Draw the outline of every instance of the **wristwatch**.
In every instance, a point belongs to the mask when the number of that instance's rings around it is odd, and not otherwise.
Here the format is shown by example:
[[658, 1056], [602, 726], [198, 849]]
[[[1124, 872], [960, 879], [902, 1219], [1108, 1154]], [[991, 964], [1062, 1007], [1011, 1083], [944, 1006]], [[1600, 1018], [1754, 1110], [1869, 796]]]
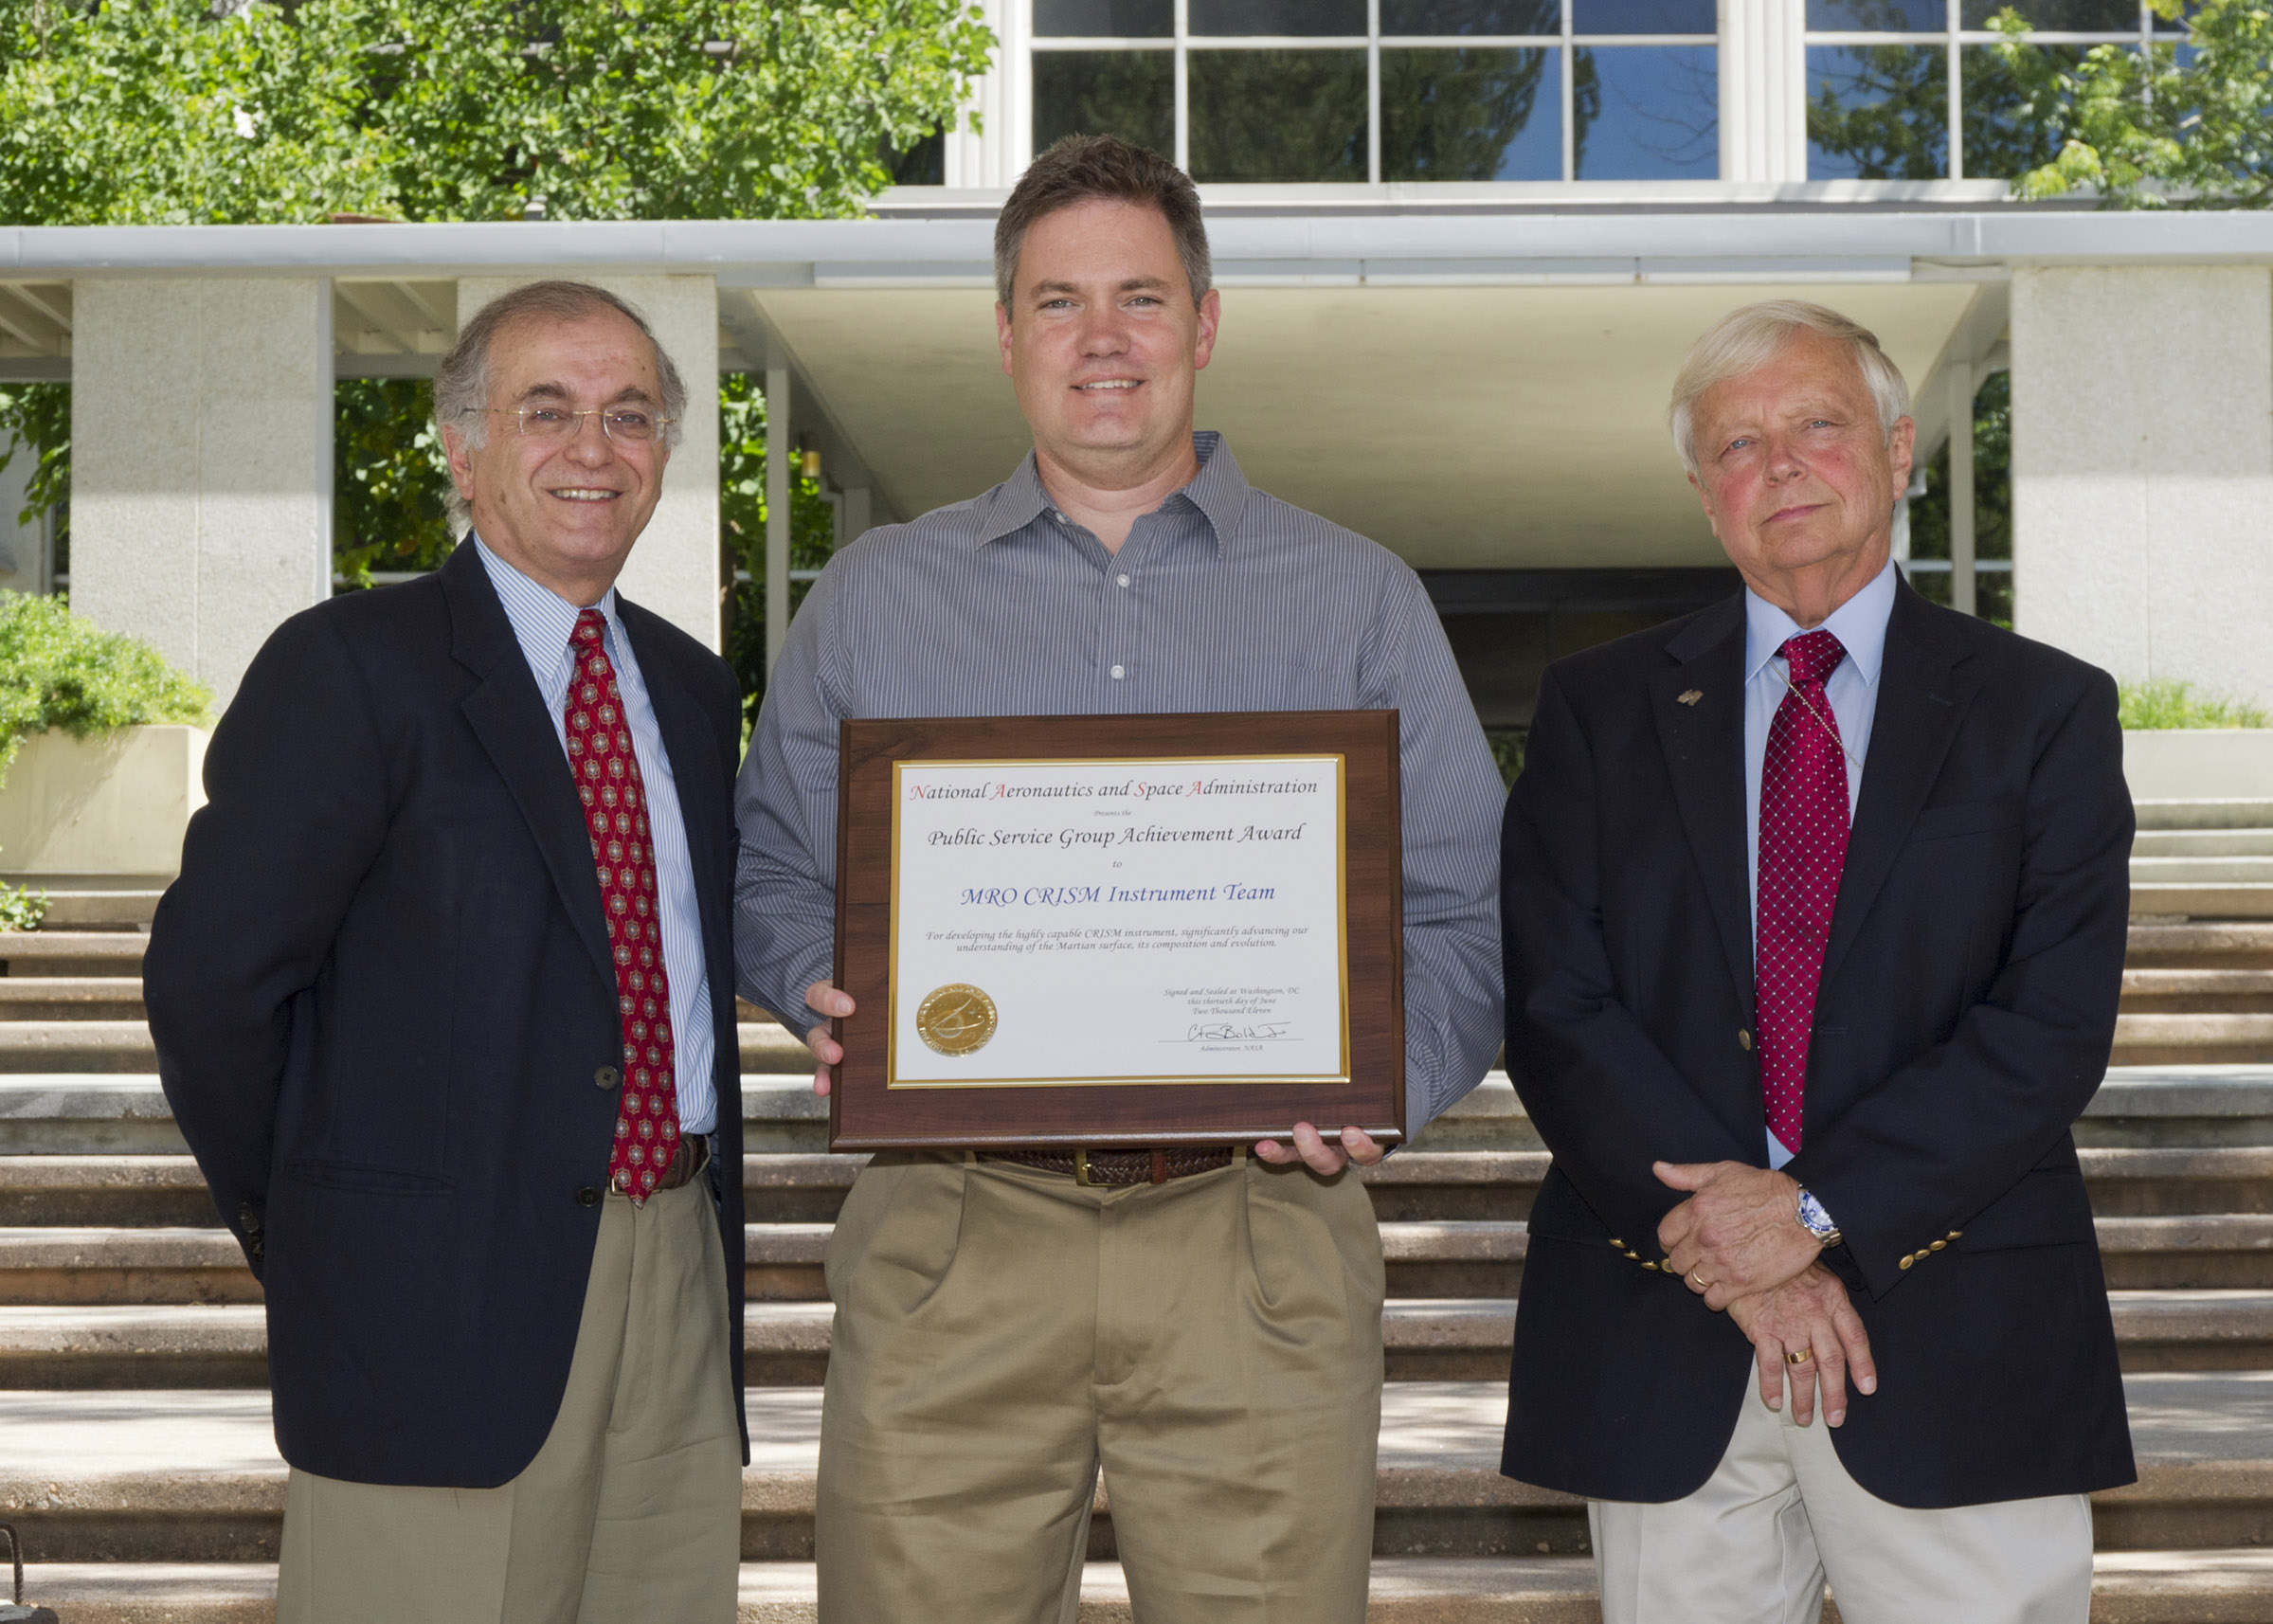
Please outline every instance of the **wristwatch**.
[[1799, 1223], [1826, 1248], [1842, 1244], [1842, 1236], [1825, 1207], [1812, 1193], [1802, 1187], [1798, 1195], [1796, 1216]]

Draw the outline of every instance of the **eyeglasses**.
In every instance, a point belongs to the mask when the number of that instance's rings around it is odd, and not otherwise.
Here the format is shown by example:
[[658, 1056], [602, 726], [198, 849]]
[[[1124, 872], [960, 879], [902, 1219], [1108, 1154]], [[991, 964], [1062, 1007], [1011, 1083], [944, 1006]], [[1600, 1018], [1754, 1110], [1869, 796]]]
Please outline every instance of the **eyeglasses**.
[[519, 435], [551, 441], [572, 440], [581, 430], [583, 418], [596, 417], [606, 439], [619, 443], [648, 443], [656, 441], [672, 420], [640, 407], [623, 406], [580, 410], [548, 406], [519, 408], [483, 408], [490, 413], [515, 417]]

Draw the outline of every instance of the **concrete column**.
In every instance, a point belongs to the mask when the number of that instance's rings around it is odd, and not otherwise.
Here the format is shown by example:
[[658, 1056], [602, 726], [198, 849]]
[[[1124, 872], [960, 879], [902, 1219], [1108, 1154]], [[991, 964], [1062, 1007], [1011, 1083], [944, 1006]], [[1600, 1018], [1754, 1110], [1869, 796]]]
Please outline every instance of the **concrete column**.
[[[945, 186], [951, 189], [1009, 188], [1032, 159], [1033, 110], [1029, 42], [1031, 7], [1027, 0], [980, 0], [979, 9], [997, 43], [990, 67], [971, 84], [966, 101], [958, 109], [957, 128], [948, 132], [945, 141]], [[969, 114], [979, 114], [981, 130], [969, 129]]]
[[322, 278], [80, 280], [75, 288], [71, 594], [72, 608], [103, 627], [146, 639], [226, 704], [259, 646], [281, 621], [331, 595], [333, 378], [330, 281]]
[[1733, 0], [1722, 8], [1723, 26], [1719, 47], [1721, 179], [1729, 182], [1803, 182], [1807, 179], [1805, 0]]
[[1976, 613], [1975, 543], [1976, 537], [1974, 406], [1975, 390], [1975, 370], [1968, 361], [1954, 360], [1948, 365], [1949, 408], [1949, 488], [1951, 586], [1951, 606], [1968, 616]]
[[[708, 276], [595, 276], [585, 279], [628, 301], [643, 315], [687, 384], [689, 399], [679, 442], [672, 453], [658, 507], [618, 582], [622, 595], [670, 621], [713, 649], [720, 647], [720, 573], [717, 315], [715, 280]], [[483, 304], [533, 278], [471, 278], [459, 280], [457, 316], [460, 328]]]
[[2013, 279], [2011, 317], [2012, 473], [2019, 628], [2133, 680], [2167, 677], [2258, 702], [2273, 702], [2273, 641], [2264, 632], [2267, 604], [2273, 604], [2273, 269], [2263, 265], [2018, 268]]
[[790, 619], [789, 591], [790, 586], [792, 495], [790, 463], [794, 454], [790, 374], [786, 367], [771, 366], [766, 373], [767, 430], [766, 489], [767, 517], [766, 538], [766, 666], [769, 674], [785, 643]]
[[843, 494], [842, 523], [842, 542], [847, 543], [857, 539], [873, 527], [872, 488], [866, 485], [849, 487]]

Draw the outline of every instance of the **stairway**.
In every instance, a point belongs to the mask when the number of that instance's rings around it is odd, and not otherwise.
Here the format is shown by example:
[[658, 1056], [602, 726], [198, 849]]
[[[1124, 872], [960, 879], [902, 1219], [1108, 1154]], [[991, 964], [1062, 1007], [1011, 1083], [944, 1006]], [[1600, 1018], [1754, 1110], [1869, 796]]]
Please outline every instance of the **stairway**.
[[[46, 930], [0, 938], [0, 1521], [17, 1524], [32, 1559], [27, 1592], [74, 1624], [251, 1624], [270, 1618], [284, 1471], [270, 1436], [260, 1292], [213, 1213], [157, 1089], [136, 980], [151, 896], [63, 899]], [[2273, 1619], [2273, 905], [2259, 916], [2248, 878], [2231, 902], [2198, 871], [2166, 881], [2158, 862], [2229, 861], [2224, 853], [2166, 853], [2143, 843], [2116, 1063], [2077, 1133], [2107, 1266], [2142, 1472], [2138, 1485], [2098, 1496], [2095, 1618], [2138, 1624]], [[1595, 1620], [1582, 1505], [1498, 1476], [1498, 1441], [1526, 1211], [1547, 1158], [1505, 1077], [1496, 1076], [1365, 1181], [1381, 1218], [1391, 1288], [1372, 1617], [1402, 1624]], [[807, 1620], [820, 1389], [830, 1332], [819, 1267], [831, 1222], [860, 1160], [825, 1154], [825, 1111], [802, 1076], [802, 1050], [773, 1023], [742, 1025], [749, 1216], [745, 1256], [753, 1462], [745, 1476], [742, 1617]], [[1109, 1484], [1093, 1532], [1082, 1618], [1130, 1617], [1112, 1551]], [[2253, 833], [2174, 823], [2170, 834], [2256, 840]]]

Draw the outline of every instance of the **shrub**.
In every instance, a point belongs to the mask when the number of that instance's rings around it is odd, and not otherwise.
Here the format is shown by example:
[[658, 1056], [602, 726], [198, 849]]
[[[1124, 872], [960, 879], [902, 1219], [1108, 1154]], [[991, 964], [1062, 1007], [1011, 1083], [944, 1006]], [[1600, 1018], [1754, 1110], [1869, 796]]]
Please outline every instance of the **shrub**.
[[2196, 693], [2190, 682], [2171, 679], [2152, 679], [2144, 682], [2120, 684], [2119, 694], [2120, 726], [2126, 730], [2262, 728], [2273, 726], [2273, 716], [2263, 707], [2211, 694]]
[[[53, 728], [84, 738], [144, 723], [205, 723], [210, 718], [211, 697], [204, 688], [173, 670], [156, 651], [135, 638], [102, 631], [68, 612], [62, 600], [0, 591], [0, 781], [25, 737]], [[0, 884], [0, 929], [36, 929], [46, 911], [45, 893]]]

